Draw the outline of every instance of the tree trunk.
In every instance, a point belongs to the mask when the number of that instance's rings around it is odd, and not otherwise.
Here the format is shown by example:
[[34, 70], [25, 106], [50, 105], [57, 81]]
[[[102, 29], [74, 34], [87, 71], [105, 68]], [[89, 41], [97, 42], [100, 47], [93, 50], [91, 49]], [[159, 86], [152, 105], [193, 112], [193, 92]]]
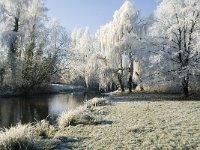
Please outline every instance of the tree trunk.
[[189, 97], [189, 75], [187, 74], [186, 76], [182, 78], [182, 87], [183, 93], [186, 98]]
[[[18, 40], [17, 36], [18, 35], [14, 35], [13, 40], [10, 45], [9, 60], [10, 65], [11, 69], [12, 81], [14, 83], [12, 83], [15, 87], [16, 83], [16, 77], [17, 61], [17, 43], [18, 45], [17, 41], [18, 43], [17, 39]], [[15, 32], [15, 34], [19, 31], [19, 18], [16, 18], [15, 16], [14, 21], [14, 27], [13, 32]]]
[[120, 60], [121, 58], [120, 63], [120, 68], [118, 74], [118, 79], [122, 93], [123, 92], [125, 91], [123, 83], [123, 66], [122, 62], [123, 64], [122, 56], [120, 56]]
[[125, 91], [122, 79], [122, 75], [120, 74], [118, 74], [118, 79], [122, 93], [123, 92]]
[[1, 69], [0, 70], [0, 85], [1, 83], [0, 87], [1, 85], [2, 87], [4, 80], [5, 69], [3, 68]]
[[132, 91], [132, 87], [133, 79], [132, 81], [133, 71], [133, 60], [130, 65], [129, 72], [129, 78], [128, 83], [129, 93], [133, 92]]
[[30, 43], [27, 44], [25, 50], [25, 68], [23, 70], [23, 75], [24, 79], [25, 79], [30, 82], [31, 82], [30, 79], [30, 77], [33, 71], [33, 51], [35, 47], [35, 25], [33, 25], [32, 30], [30, 34]]
[[11, 46], [9, 56], [9, 64], [11, 69], [12, 83], [14, 87], [16, 84], [16, 76], [17, 64], [17, 60], [16, 56], [17, 58], [16, 54], [17, 55], [15, 51], [15, 47], [14, 49], [13, 46]]

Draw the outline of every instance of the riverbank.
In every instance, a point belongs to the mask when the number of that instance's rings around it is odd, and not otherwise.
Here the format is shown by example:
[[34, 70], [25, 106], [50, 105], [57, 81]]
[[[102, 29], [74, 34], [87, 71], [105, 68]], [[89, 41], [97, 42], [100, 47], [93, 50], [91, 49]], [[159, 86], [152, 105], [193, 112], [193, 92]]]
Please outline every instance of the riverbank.
[[42, 138], [38, 142], [43, 149], [46, 148], [58, 150], [65, 149], [136, 149], [140, 150], [141, 149], [200, 149], [200, 120], [199, 116], [200, 112], [200, 101], [177, 100], [177, 95], [165, 95], [149, 94], [145, 95], [135, 94], [129, 94], [125, 95], [112, 95], [107, 99], [112, 102], [99, 106], [94, 103], [88, 108], [87, 113], [90, 117], [94, 118], [93, 123], [88, 123], [72, 125], [60, 128], [61, 127], [57, 127], [46, 137]]
[[[199, 116], [200, 112], [200, 101], [171, 101], [162, 99], [160, 102], [159, 100], [153, 101], [146, 101], [145, 99], [142, 101], [134, 101], [137, 100], [133, 94], [128, 96], [115, 96], [111, 97], [112, 104], [108, 106], [96, 107], [93, 113], [94, 117], [101, 121], [103, 123], [96, 125], [85, 125], [71, 126], [67, 128], [56, 133], [55, 138], [59, 138], [61, 139], [67, 137], [62, 147], [67, 147], [70, 149], [140, 149], [200, 149], [200, 120]], [[67, 141], [68, 137], [71, 140]]]
[[23, 93], [25, 92], [18, 90], [20, 89], [13, 89], [10, 87], [8, 87], [8, 86], [1, 89], [0, 90], [0, 98], [3, 97], [12, 97], [29, 96], [45, 94], [54, 94], [63, 93], [80, 92], [86, 92], [88, 91], [87, 88], [83, 87], [84, 86], [79, 86], [63, 84], [51, 84], [49, 85], [48, 86], [35, 89], [32, 90], [27, 93], [28, 92]]

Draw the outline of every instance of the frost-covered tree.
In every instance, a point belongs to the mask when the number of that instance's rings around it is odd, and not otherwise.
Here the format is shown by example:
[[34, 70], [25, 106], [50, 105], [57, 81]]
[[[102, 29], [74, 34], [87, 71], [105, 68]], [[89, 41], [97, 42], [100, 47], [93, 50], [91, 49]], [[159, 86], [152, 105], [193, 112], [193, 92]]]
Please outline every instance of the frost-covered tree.
[[89, 88], [89, 83], [90, 73], [89, 71], [91, 62], [89, 60], [93, 53], [93, 47], [92, 49], [93, 44], [93, 40], [90, 34], [89, 29], [87, 26], [85, 29], [76, 29], [72, 32], [70, 48], [70, 57], [71, 55], [70, 62], [71, 80], [74, 81], [76, 80], [83, 83], [84, 84]]
[[49, 58], [53, 60], [53, 65], [52, 63], [53, 68], [53, 72], [52, 73], [53, 77], [53, 81], [58, 81], [63, 78], [63, 76], [69, 69], [69, 48], [70, 38], [67, 32], [63, 26], [61, 26], [58, 20], [57, 20], [54, 19], [49, 22], [46, 33], [46, 38], [43, 52], [45, 56], [45, 57]]
[[130, 72], [129, 79], [129, 85], [130, 89], [129, 90], [131, 91], [132, 84], [133, 66], [133, 57], [137, 49], [135, 44], [138, 42], [137, 30], [138, 16], [138, 12], [135, 7], [131, 1], [132, 0], [126, 0], [119, 10], [116, 11], [113, 17], [113, 20], [104, 26], [100, 28], [101, 29], [97, 32], [96, 36], [99, 42], [101, 54], [108, 61], [107, 65], [109, 65], [108, 69], [106, 70], [112, 70], [113, 73], [117, 75], [118, 81], [120, 85], [122, 91], [124, 91], [124, 79], [123, 79], [125, 75], [124, 72], [128, 67]]
[[0, 67], [2, 69], [0, 77], [1, 81], [5, 83], [5, 85], [18, 92], [28, 92], [41, 86], [45, 86], [52, 81], [52, 76], [56, 73], [61, 72], [66, 66], [66, 61], [66, 57], [69, 40], [66, 32], [64, 28], [54, 21], [48, 22], [46, 14], [48, 9], [45, 6], [45, 0], [10, 0], [6, 1], [0, 0], [0, 27], [1, 49], [0, 53], [5, 56], [1, 63], [3, 67]]
[[36, 87], [39, 86], [45, 86], [49, 84], [51, 82], [58, 82], [62, 77], [62, 76], [68, 68], [67, 64], [67, 60], [69, 39], [68, 35], [64, 28], [60, 25], [58, 21], [53, 20], [48, 23], [46, 27], [42, 27], [39, 31], [39, 35], [35, 37], [35, 43], [34, 47], [31, 52], [32, 52], [32, 60], [28, 67], [28, 64], [25, 58], [25, 62], [26, 62], [23, 69], [23, 85], [25, 89], [25, 90], [29, 89], [31, 90]]
[[22, 64], [19, 62], [23, 61], [23, 57], [25, 57], [26, 63], [28, 67], [30, 65], [33, 58], [33, 52], [31, 51], [35, 48], [36, 33], [39, 29], [41, 24], [42, 17], [45, 17], [46, 8], [44, 6], [44, 1], [32, 0], [13, 0], [3, 1], [4, 0], [0, 1], [1, 21], [1, 39], [2, 47], [4, 50], [4, 55], [6, 50], [7, 52], [8, 64], [9, 64], [12, 74], [11, 79], [12, 77], [12, 84], [16, 85], [17, 73], [19, 70], [18, 65]]
[[27, 13], [30, 1], [28, 0], [6, 0], [8, 1], [1, 0], [0, 3], [0, 15], [1, 29], [2, 35], [1, 35], [4, 48], [5, 47], [7, 47], [8, 51], [7, 53], [8, 61], [12, 74], [12, 78], [13, 82], [14, 85], [16, 81], [15, 81], [17, 69], [17, 66], [21, 49], [20, 50], [21, 42], [22, 38], [23, 40], [23, 35], [24, 27], [23, 25], [26, 21], [27, 17]]
[[[40, 74], [34, 74], [38, 71], [35, 70], [40, 70], [41, 74], [43, 74], [43, 76], [45, 76], [42, 72], [37, 66], [41, 66], [42, 62], [42, 60], [41, 59], [39, 63], [36, 58], [42, 56], [39, 56], [39, 53], [43, 54], [43, 50], [39, 50], [40, 44], [44, 44], [44, 40], [40, 37], [45, 34], [46, 30], [45, 24], [47, 19], [46, 12], [47, 14], [47, 9], [45, 6], [44, 0], [31, 0], [28, 7], [26, 11], [26, 20], [23, 25], [24, 34], [23, 45], [21, 46], [22, 50], [21, 55], [21, 61], [23, 61], [22, 68], [22, 75], [18, 74], [23, 77], [22, 78], [21, 85], [23, 88], [23, 90], [27, 90], [27, 91], [31, 90], [34, 86], [41, 84], [42, 79], [39, 78], [41, 78]], [[44, 78], [43, 81], [45, 81]]]
[[155, 13], [155, 18], [156, 22], [153, 25], [151, 34], [157, 39], [157, 45], [160, 45], [159, 52], [164, 57], [173, 62], [174, 69], [169, 66], [168, 70], [174, 72], [181, 78], [181, 82], [184, 95], [187, 97], [189, 89], [189, 80], [190, 76], [195, 74], [200, 71], [196, 68], [199, 63], [199, 49], [197, 49], [198, 35], [200, 27], [200, 0], [163, 0], [159, 5]]
[[29, 5], [28, 9], [26, 13], [27, 15], [27, 19], [24, 25], [24, 27], [26, 30], [24, 41], [24, 54], [26, 66], [25, 70], [27, 70], [28, 71], [31, 67], [33, 63], [34, 55], [35, 47], [36, 49], [38, 42], [39, 44], [39, 34], [41, 34], [44, 29], [44, 24], [46, 20], [46, 16], [47, 8], [45, 7], [44, 0], [33, 0]]

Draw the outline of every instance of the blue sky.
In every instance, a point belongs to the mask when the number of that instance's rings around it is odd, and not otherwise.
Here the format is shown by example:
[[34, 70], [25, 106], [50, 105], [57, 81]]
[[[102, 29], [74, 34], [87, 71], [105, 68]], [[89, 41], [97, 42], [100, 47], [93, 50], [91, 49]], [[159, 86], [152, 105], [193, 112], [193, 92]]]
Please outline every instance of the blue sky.
[[[88, 26], [93, 34], [99, 27], [104, 25], [111, 20], [114, 13], [123, 4], [125, 0], [56, 0], [46, 0], [47, 6], [49, 9], [48, 16], [52, 18], [53, 17], [54, 17], [58, 18], [63, 26], [69, 31], [74, 29], [75, 28]], [[157, 0], [134, 0], [134, 2], [138, 10], [140, 10], [143, 16], [147, 16], [152, 13], [155, 9], [157, 4]]]

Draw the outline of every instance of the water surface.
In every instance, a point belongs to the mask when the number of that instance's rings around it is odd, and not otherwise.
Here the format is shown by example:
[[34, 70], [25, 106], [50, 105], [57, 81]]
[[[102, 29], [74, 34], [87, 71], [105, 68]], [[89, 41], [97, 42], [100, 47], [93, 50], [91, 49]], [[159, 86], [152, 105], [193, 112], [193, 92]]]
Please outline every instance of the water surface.
[[5, 98], [0, 98], [0, 127], [8, 127], [12, 125], [16, 125], [19, 122], [23, 123], [33, 122], [48, 118], [48, 119], [52, 120], [56, 118], [61, 112], [66, 111], [72, 110], [81, 105], [87, 100], [91, 99], [94, 97], [102, 97], [98, 94], [90, 93], [84, 93], [76, 92], [78, 93], [73, 93], [50, 95], [41, 95], [30, 97]]

